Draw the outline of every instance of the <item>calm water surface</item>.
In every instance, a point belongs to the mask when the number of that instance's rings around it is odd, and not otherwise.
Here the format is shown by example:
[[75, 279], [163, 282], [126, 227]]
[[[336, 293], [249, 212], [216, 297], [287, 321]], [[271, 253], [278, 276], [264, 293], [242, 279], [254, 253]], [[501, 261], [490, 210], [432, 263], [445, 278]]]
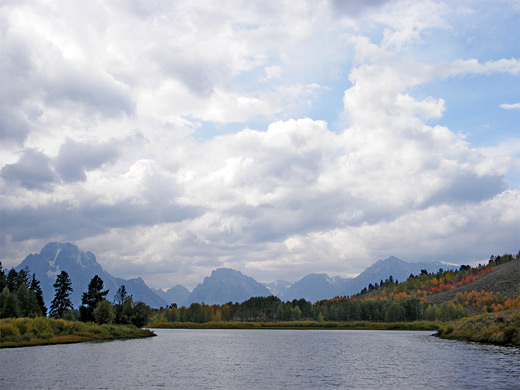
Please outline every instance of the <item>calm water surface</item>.
[[497, 347], [436, 339], [428, 332], [304, 330], [154, 330], [159, 337], [135, 340], [48, 346], [0, 350], [0, 389], [292, 389], [499, 389], [520, 389], [520, 349]]

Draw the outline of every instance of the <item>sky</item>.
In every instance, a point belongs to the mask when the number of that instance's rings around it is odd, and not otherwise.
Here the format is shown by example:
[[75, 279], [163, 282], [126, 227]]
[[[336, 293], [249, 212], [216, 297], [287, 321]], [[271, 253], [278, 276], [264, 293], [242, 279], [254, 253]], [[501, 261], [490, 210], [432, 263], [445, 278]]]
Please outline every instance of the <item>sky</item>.
[[0, 5], [0, 119], [0, 260], [4, 267], [17, 266], [29, 253], [38, 253], [48, 241], [69, 242], [94, 253], [105, 271], [122, 278], [142, 277], [150, 287], [167, 289], [179, 283], [191, 289], [218, 267], [233, 268], [263, 283], [281, 279], [293, 282], [312, 272], [352, 278], [376, 261], [393, 255], [410, 262], [436, 260], [462, 264], [488, 260], [491, 255], [519, 252], [520, 243], [520, 1], [342, 1], [338, 0], [280, 1], [163, 1], [157, 0], [75, 1], [5, 0]]

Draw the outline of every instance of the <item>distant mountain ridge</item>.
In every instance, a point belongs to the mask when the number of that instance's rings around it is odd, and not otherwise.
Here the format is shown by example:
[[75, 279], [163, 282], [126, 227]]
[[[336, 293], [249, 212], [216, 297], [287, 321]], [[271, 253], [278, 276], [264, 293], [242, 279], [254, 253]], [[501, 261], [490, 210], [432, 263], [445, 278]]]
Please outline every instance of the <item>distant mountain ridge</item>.
[[186, 304], [188, 305], [195, 302], [201, 303], [203, 302], [210, 305], [217, 304], [224, 304], [230, 302], [242, 302], [252, 297], [265, 296], [271, 295], [270, 291], [263, 285], [252, 278], [244, 275], [240, 272], [232, 269], [224, 268], [220, 268], [211, 272], [211, 276], [205, 278], [203, 282], [196, 287], [187, 299]]
[[409, 263], [392, 256], [378, 261], [366, 269], [358, 277], [345, 279], [338, 276], [331, 277], [326, 274], [309, 274], [292, 284], [282, 280], [270, 283], [260, 283], [236, 270], [225, 268], [216, 269], [190, 292], [185, 286], [177, 285], [166, 291], [149, 288], [141, 278], [126, 280], [114, 277], [102, 269], [93, 253], [82, 251], [75, 245], [68, 243], [54, 243], [46, 244], [39, 254], [28, 255], [19, 266], [15, 267], [17, 271], [29, 266], [30, 274], [34, 273], [41, 284], [46, 305], [49, 306], [54, 296], [53, 284], [57, 275], [64, 269], [70, 275], [74, 291], [71, 296], [74, 307], [78, 308], [81, 304], [81, 294], [87, 290], [89, 282], [95, 274], [100, 276], [109, 292], [108, 299], [112, 300], [115, 293], [122, 284], [126, 286], [128, 293], [133, 295], [134, 300], [144, 302], [154, 308], [165, 307], [175, 302], [178, 307], [188, 306], [192, 303], [219, 304], [230, 302], [242, 302], [252, 297], [275, 295], [284, 301], [303, 298], [311, 302], [342, 296], [349, 296], [359, 293], [362, 289], [392, 276], [394, 280], [405, 281], [410, 274], [417, 275], [424, 269], [429, 272], [436, 272], [441, 268], [445, 270], [455, 269], [459, 267], [437, 261]]
[[384, 260], [380, 260], [371, 266], [364, 270], [361, 274], [354, 278], [329, 277], [327, 274], [309, 274], [293, 284], [286, 287], [278, 297], [285, 301], [290, 300], [303, 298], [312, 302], [319, 300], [332, 298], [336, 296], [350, 296], [358, 293], [370, 284], [380, 283], [381, 280], [385, 280], [392, 276], [394, 280], [406, 281], [411, 274], [418, 275], [423, 269], [429, 272], [437, 272], [441, 267], [445, 270], [455, 269], [459, 267], [447, 264], [438, 261], [409, 263], [392, 256]]
[[14, 269], [17, 271], [29, 267], [30, 276], [34, 273], [40, 282], [46, 306], [49, 307], [54, 297], [54, 290], [53, 285], [58, 274], [62, 271], [66, 271], [71, 279], [73, 291], [70, 298], [75, 309], [80, 307], [82, 294], [87, 291], [88, 285], [93, 277], [97, 275], [103, 280], [105, 288], [110, 290], [107, 299], [112, 300], [119, 287], [124, 284], [128, 293], [133, 295], [134, 301], [141, 301], [152, 307], [166, 306], [166, 302], [152, 291], [140, 277], [128, 280], [114, 277], [104, 270], [97, 261], [94, 253], [82, 251], [75, 245], [68, 243], [61, 243], [54, 242], [46, 244], [39, 254], [30, 254]]
[[185, 286], [177, 285], [165, 291], [158, 289], [153, 289], [156, 294], [169, 304], [176, 303], [178, 307], [185, 306], [191, 293]]

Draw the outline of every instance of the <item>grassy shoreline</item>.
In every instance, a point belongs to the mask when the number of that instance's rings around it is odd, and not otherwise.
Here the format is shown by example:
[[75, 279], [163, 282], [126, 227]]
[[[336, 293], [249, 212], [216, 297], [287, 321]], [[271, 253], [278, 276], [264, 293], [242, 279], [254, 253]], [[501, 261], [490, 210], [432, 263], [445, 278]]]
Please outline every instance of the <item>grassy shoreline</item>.
[[[437, 331], [436, 335], [440, 338], [500, 345], [520, 347], [520, 310], [511, 310], [502, 312], [479, 315], [452, 322], [425, 321], [389, 323], [360, 321], [354, 322], [310, 321], [262, 322], [211, 322], [203, 323], [181, 322], [159, 322], [150, 324], [150, 328], [169, 329], [253, 329], [322, 330], [392, 330]], [[130, 339], [156, 336], [151, 330], [138, 328], [132, 325], [101, 325], [89, 323], [39, 317], [32, 318], [0, 319], [0, 348], [10, 348], [30, 346]]]
[[362, 321], [352, 322], [342, 322], [326, 321], [322, 322], [314, 321], [287, 321], [285, 322], [211, 322], [203, 323], [181, 322], [158, 322], [150, 325], [151, 328], [170, 329], [267, 329], [282, 329], [305, 330], [402, 330], [438, 330], [441, 325], [437, 322], [430, 322], [426, 321], [412, 322], [382, 323]]
[[497, 345], [520, 347], [520, 309], [486, 314], [466, 318], [444, 325], [440, 327], [437, 336], [444, 339], [475, 342]]
[[0, 348], [9, 348], [44, 345], [99, 341], [105, 341], [151, 337], [156, 336], [153, 332], [147, 329], [141, 329], [131, 325], [102, 325], [57, 319], [39, 317], [35, 318], [30, 318], [4, 319], [0, 320]]
[[509, 311], [468, 317], [458, 321], [443, 322], [437, 321], [428, 321], [385, 323], [361, 321], [355, 322], [328, 322], [306, 321], [271, 322], [211, 322], [203, 323], [181, 322], [160, 322], [151, 324], [150, 328], [167, 329], [257, 329], [265, 330], [274, 329], [301, 330], [401, 330], [424, 331], [436, 331], [435, 336], [445, 339], [474, 342], [497, 345], [520, 347], [520, 310]]

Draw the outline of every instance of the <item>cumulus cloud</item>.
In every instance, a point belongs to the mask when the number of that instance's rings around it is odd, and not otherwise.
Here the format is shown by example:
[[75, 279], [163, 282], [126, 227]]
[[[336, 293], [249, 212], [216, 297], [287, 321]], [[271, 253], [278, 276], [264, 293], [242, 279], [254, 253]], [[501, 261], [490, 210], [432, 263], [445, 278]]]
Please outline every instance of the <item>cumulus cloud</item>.
[[[518, 58], [479, 58], [473, 53], [455, 56], [439, 52], [439, 58], [426, 60], [414, 51], [440, 30], [451, 33], [449, 5], [433, 1], [313, 2], [242, 2], [240, 6], [210, 2], [167, 3], [137, 1], [89, 5], [79, 2], [36, 5], [31, 2], [9, 6], [10, 17], [4, 19], [1, 72], [10, 80], [1, 91], [2, 136], [4, 153], [0, 159], [2, 190], [1, 241], [8, 265], [16, 265], [31, 249], [34, 253], [49, 240], [73, 241], [96, 254], [104, 267], [121, 278], [141, 275], [156, 288], [182, 283], [192, 287], [217, 266], [233, 267], [266, 282], [279, 277], [292, 281], [312, 271], [346, 276], [359, 272], [379, 258], [395, 255], [407, 260], [443, 259], [458, 262], [489, 254], [489, 250], [516, 250], [519, 193], [505, 178], [509, 170], [518, 167], [518, 139], [477, 147], [444, 120], [450, 102], [438, 91], [419, 93], [440, 81], [455, 78], [518, 77], [520, 66]], [[501, 109], [517, 109], [517, 104], [501, 104]], [[204, 124], [220, 129], [212, 133]]]

